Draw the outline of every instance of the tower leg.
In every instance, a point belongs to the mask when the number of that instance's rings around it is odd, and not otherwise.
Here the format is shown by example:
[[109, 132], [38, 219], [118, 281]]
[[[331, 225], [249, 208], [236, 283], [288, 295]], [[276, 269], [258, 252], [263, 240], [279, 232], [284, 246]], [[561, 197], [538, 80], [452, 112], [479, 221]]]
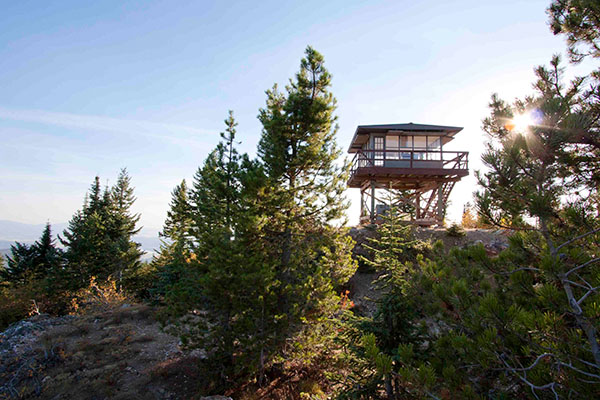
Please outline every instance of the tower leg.
[[374, 223], [375, 221], [375, 181], [372, 180], [371, 183], [371, 211], [370, 209], [371, 214], [370, 215], [371, 223]]
[[444, 210], [445, 206], [443, 200], [443, 185], [440, 184], [437, 189], [437, 201], [438, 199], [437, 208], [437, 218], [441, 226], [442, 222], [443, 224], [444, 214]]
[[364, 198], [364, 192], [361, 187], [360, 196], [361, 196], [360, 201], [360, 217], [361, 221], [362, 219], [365, 214], [364, 205], [365, 207]]

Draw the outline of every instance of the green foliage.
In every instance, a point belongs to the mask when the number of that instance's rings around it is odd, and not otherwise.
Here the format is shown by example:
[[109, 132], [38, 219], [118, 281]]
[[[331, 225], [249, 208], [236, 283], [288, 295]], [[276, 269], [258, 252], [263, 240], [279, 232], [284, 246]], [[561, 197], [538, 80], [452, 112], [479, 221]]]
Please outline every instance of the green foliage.
[[466, 233], [463, 227], [455, 223], [446, 229], [446, 234], [451, 237], [462, 237], [466, 236]]
[[269, 365], [283, 360], [307, 365], [329, 353], [339, 326], [342, 301], [338, 294], [357, 266], [350, 256], [353, 243], [344, 230], [333, 226], [342, 216], [347, 204], [343, 196], [348, 168], [341, 169], [335, 162], [340, 152], [335, 143], [335, 100], [328, 89], [331, 77], [323, 65], [323, 57], [309, 46], [298, 73], [282, 94], [275, 88], [267, 92], [267, 103], [258, 116], [264, 126], [256, 161], [236, 151], [236, 124], [231, 113], [225, 122], [226, 130], [221, 136], [223, 140], [209, 155], [196, 174], [191, 189], [177, 187], [173, 194], [170, 213], [163, 232], [170, 240], [154, 263], [163, 272], [173, 273], [162, 297], [171, 319], [179, 317], [182, 338], [186, 344], [211, 349], [207, 362], [212, 367], [214, 390], [256, 376], [259, 384], [264, 384]]
[[[570, 57], [573, 61], [578, 62], [587, 56], [591, 56], [596, 58], [600, 57], [600, 7], [596, 1], [592, 0], [554, 0], [548, 10], [551, 28], [554, 34], [563, 34], [567, 36], [568, 49]], [[581, 47], [588, 48], [582, 51]]]
[[70, 221], [67, 229], [59, 239], [66, 248], [65, 255], [67, 262], [65, 267], [62, 271], [63, 276], [59, 281], [69, 289], [76, 289], [87, 286], [91, 277], [95, 277], [101, 281], [106, 281], [111, 275], [120, 283], [124, 273], [129, 273], [140, 266], [139, 258], [143, 253], [140, 249], [140, 244], [133, 242], [132, 238], [139, 230], [136, 226], [140, 216], [130, 214], [130, 209], [135, 200], [127, 171], [122, 169], [116, 183], [112, 188], [101, 189], [99, 177], [95, 178], [81, 210], [76, 212]]
[[97, 277], [101, 281], [106, 281], [111, 275], [116, 279], [120, 289], [125, 281], [131, 291], [145, 296], [146, 290], [142, 287], [152, 280], [141, 269], [139, 259], [142, 253], [139, 248], [139, 244], [132, 242], [131, 237], [138, 232], [136, 225], [140, 216], [130, 214], [130, 208], [135, 200], [126, 170], [122, 170], [115, 185], [102, 191], [100, 187], [99, 178], [96, 178], [86, 199], [83, 209], [75, 214], [69, 224], [69, 228], [64, 233], [64, 238], [58, 238], [66, 247], [64, 251], [56, 247], [49, 223], [45, 228], [40, 239], [31, 246], [17, 243], [11, 247], [11, 255], [8, 259], [6, 267], [0, 268], [0, 276], [3, 286], [1, 296], [5, 298], [13, 298], [3, 302], [0, 312], [0, 319], [5, 323], [13, 322], [32, 313], [41, 312], [61, 314], [72, 310], [72, 301], [76, 290], [87, 286], [93, 277]]
[[193, 247], [191, 206], [189, 198], [189, 191], [186, 181], [182, 179], [182, 182], [173, 189], [171, 202], [164, 225], [163, 230], [158, 234], [161, 238], [161, 245], [159, 254], [154, 257], [150, 265], [154, 271], [156, 280], [154, 281], [149, 290], [149, 294], [154, 298], [164, 296], [170, 289], [175, 284], [183, 277], [186, 272], [189, 258]]
[[11, 255], [7, 257], [7, 265], [3, 266], [3, 256], [0, 265], [0, 327], [4, 327], [9, 324], [37, 312], [60, 313], [68, 309], [68, 300], [55, 284], [61, 274], [64, 263], [63, 252], [55, 246], [55, 241], [52, 236], [51, 227], [48, 222], [39, 239], [31, 245], [16, 243], [11, 246]]
[[44, 279], [56, 273], [60, 268], [63, 261], [61, 250], [55, 247], [55, 240], [52, 238], [51, 227], [49, 223], [45, 227], [40, 239], [32, 245], [23, 244], [18, 242], [11, 246], [11, 254], [7, 259], [7, 263], [6, 267], [0, 269], [0, 279], [5, 282], [12, 285], [26, 284], [28, 281]]
[[259, 112], [259, 118], [263, 126], [263, 133], [257, 150], [267, 176], [267, 184], [260, 200], [264, 220], [263, 231], [267, 258], [274, 261], [274, 280], [280, 284], [273, 288], [272, 295], [279, 299], [269, 313], [280, 317], [277, 324], [272, 325], [269, 335], [273, 338], [272, 346], [266, 351], [275, 356], [288, 338], [294, 338], [300, 351], [288, 352], [287, 358], [298, 356], [306, 362], [317, 353], [318, 345], [333, 334], [332, 319], [339, 307], [341, 286], [351, 275], [357, 267], [350, 257], [350, 246], [344, 230], [332, 227], [332, 223], [342, 217], [347, 205], [343, 195], [348, 168], [341, 169], [336, 161], [341, 152], [335, 142], [336, 126], [334, 112], [337, 103], [329, 90], [331, 76], [324, 66], [323, 56], [308, 46], [300, 70], [286, 88], [286, 93], [281, 93], [276, 86], [267, 92], [267, 106]]

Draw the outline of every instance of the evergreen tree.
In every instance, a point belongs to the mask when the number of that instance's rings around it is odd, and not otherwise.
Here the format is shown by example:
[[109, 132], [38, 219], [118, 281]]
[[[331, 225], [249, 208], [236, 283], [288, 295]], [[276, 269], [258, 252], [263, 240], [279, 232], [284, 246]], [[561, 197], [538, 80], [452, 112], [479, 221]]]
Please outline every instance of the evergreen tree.
[[111, 245], [108, 229], [109, 204], [107, 202], [109, 198], [107, 189], [102, 191], [99, 177], [96, 176], [85, 199], [82, 210], [78, 210], [69, 222], [68, 228], [63, 233], [63, 237], [58, 238], [66, 248], [65, 255], [67, 262], [65, 273], [70, 278], [64, 282], [69, 289], [76, 289], [86, 286], [90, 278], [94, 276], [101, 280], [106, 279], [112, 267], [109, 260]]
[[378, 228], [376, 237], [368, 238], [368, 244], [363, 246], [370, 252], [371, 257], [361, 257], [365, 263], [373, 267], [381, 274], [374, 283], [384, 294], [377, 304], [377, 309], [371, 321], [363, 322], [362, 328], [365, 335], [362, 340], [367, 348], [366, 355], [370, 363], [375, 367], [373, 373], [360, 372], [361, 377], [356, 378], [362, 382], [363, 394], [374, 394], [379, 383], [383, 383], [388, 398], [393, 399], [398, 389], [394, 390], [392, 371], [392, 360], [399, 346], [411, 347], [422, 345], [425, 338], [423, 328], [417, 320], [423, 317], [422, 306], [417, 300], [420, 291], [412, 280], [419, 263], [423, 259], [422, 254], [427, 248], [426, 244], [414, 238], [413, 227], [405, 222], [402, 213], [393, 205], [390, 197], [388, 212], [382, 216], [382, 223]]
[[167, 213], [167, 217], [164, 224], [162, 232], [159, 233], [159, 236], [169, 242], [174, 243], [180, 242], [184, 248], [190, 240], [191, 216], [188, 189], [185, 179], [174, 188], [171, 194], [170, 210]]
[[140, 231], [136, 226], [140, 218], [140, 214], [131, 214], [130, 210], [136, 199], [133, 193], [134, 189], [131, 185], [131, 180], [125, 168], [120, 171], [117, 181], [110, 191], [108, 200], [109, 208], [108, 222], [110, 226], [110, 230], [109, 234], [113, 243], [112, 248], [111, 255], [114, 259], [110, 273], [115, 275], [120, 283], [124, 271], [133, 271], [140, 267], [140, 258], [144, 252], [140, 249], [141, 245], [133, 241], [132, 237]]
[[[590, 188], [588, 179], [581, 179], [598, 160], [582, 141], [590, 128], [585, 110], [577, 106], [581, 99], [581, 79], [575, 79], [567, 89], [563, 88], [558, 57], [551, 61], [551, 69], [537, 68], [538, 80], [535, 85], [539, 96], [528, 98], [511, 106], [494, 97], [491, 106], [493, 115], [484, 121], [484, 126], [491, 139], [483, 159], [490, 171], [478, 177], [483, 190], [477, 194], [477, 203], [481, 213], [495, 224], [518, 228], [532, 233], [525, 236], [529, 243], [520, 245], [529, 257], [520, 264], [528, 273], [515, 274], [514, 279], [528, 289], [522, 295], [547, 297], [552, 290], [552, 302], [543, 304], [539, 310], [553, 316], [564, 315], [554, 326], [564, 330], [564, 334], [542, 330], [541, 339], [549, 342], [543, 343], [534, 340], [531, 357], [505, 356], [505, 368], [525, 383], [533, 383], [522, 371], [539, 371], [535, 360], [545, 359], [546, 365], [568, 368], [569, 386], [559, 382], [563, 379], [551, 373], [545, 374], [545, 389], [565, 393], [571, 388], [585, 389], [579, 383], [584, 381], [600, 383], [600, 345], [598, 341], [598, 325], [594, 302], [598, 300], [597, 285], [600, 222], [597, 217], [596, 204], [590, 201], [590, 192], [596, 192], [597, 188]], [[505, 121], [522, 112], [534, 112], [538, 119], [520, 131], [507, 129]], [[574, 158], [566, 153], [573, 147], [579, 147], [579, 151]], [[536, 223], [525, 223], [521, 216], [535, 217]], [[523, 370], [516, 365], [531, 365]]]
[[[334, 113], [336, 102], [329, 89], [331, 76], [325, 68], [322, 55], [308, 46], [299, 71], [282, 94], [276, 86], [267, 92], [266, 108], [260, 110], [259, 118], [264, 128], [257, 152], [268, 176], [268, 184], [263, 191], [260, 205], [266, 219], [262, 229], [270, 259], [275, 260], [272, 290], [279, 300], [275, 309], [265, 309], [270, 325], [261, 359], [259, 381], [265, 364], [288, 338], [294, 337], [300, 348], [309, 349], [327, 336], [327, 330], [340, 301], [335, 291], [350, 277], [356, 266], [349, 256], [350, 245], [344, 231], [330, 226], [334, 221], [342, 218], [347, 205], [343, 195], [347, 172], [336, 164], [340, 151], [335, 142], [336, 126]], [[337, 262], [330, 262], [333, 257]]]
[[[22, 285], [31, 281], [41, 281], [45, 279], [52, 279], [55, 275], [59, 273], [63, 262], [62, 253], [60, 249], [56, 248], [54, 239], [52, 238], [51, 225], [47, 223], [41, 236], [34, 244], [30, 245], [17, 242], [11, 246], [11, 256], [8, 257], [7, 267], [4, 269], [0, 269], [0, 274], [4, 280], [13, 285]], [[53, 289], [49, 287], [48, 290]]]
[[48, 222], [39, 240], [35, 242], [33, 246], [35, 253], [34, 265], [38, 276], [46, 278], [46, 292], [50, 294], [54, 294], [58, 288], [55, 285], [57, 277], [61, 276], [64, 263], [64, 256], [62, 250], [56, 247], [55, 240], [52, 236], [51, 226]]
[[192, 225], [192, 221], [191, 206], [189, 200], [188, 188], [185, 180], [181, 180], [183, 181], [173, 189], [169, 210], [162, 231], [158, 234], [161, 238], [161, 245], [159, 253], [152, 262], [158, 273], [158, 279], [155, 283], [153, 291], [156, 295], [164, 296], [171, 286], [181, 279], [188, 265], [187, 261], [191, 255], [193, 242], [190, 233]]
[[[546, 72], [547, 76], [543, 81], [551, 84], [547, 86], [541, 86], [540, 89], [557, 99], [557, 106], [569, 109], [569, 117], [560, 122], [561, 129], [556, 132], [565, 143], [561, 156], [563, 163], [563, 177], [571, 177], [567, 182], [572, 192], [577, 191], [579, 186], [589, 190], [591, 202], [600, 216], [600, 195], [598, 191], [600, 184], [600, 68], [589, 62], [597, 68], [586, 76], [575, 80], [567, 91], [562, 86], [560, 80], [563, 71], [556, 67]], [[548, 10], [550, 17], [550, 24], [554, 34], [566, 35], [569, 55], [572, 62], [578, 63], [586, 58], [590, 61], [600, 60], [600, 7], [595, 0], [554, 0]], [[572, 104], [566, 105], [562, 101], [558, 101], [564, 94]], [[565, 136], [568, 140], [563, 140]]]
[[[203, 166], [197, 171], [188, 201], [181, 186], [176, 188], [164, 232], [176, 240], [188, 229], [193, 239], [192, 253], [181, 262], [174, 259], [169, 268], [178, 271], [177, 280], [167, 291], [165, 299], [173, 314], [178, 315], [190, 310], [200, 308], [206, 311], [206, 318], [199, 321], [196, 331], [182, 335], [186, 343], [210, 350], [208, 362], [215, 381], [224, 387], [239, 377], [246, 377], [254, 371], [257, 357], [255, 348], [260, 339], [257, 335], [256, 315], [262, 312], [258, 303], [261, 293], [268, 284], [264, 274], [265, 270], [256, 228], [257, 219], [255, 204], [262, 174], [259, 164], [252, 161], [245, 155], [240, 155], [235, 148], [236, 124], [231, 111], [226, 121], [226, 131], [220, 135], [223, 140], [207, 158]], [[176, 228], [171, 226], [175, 221], [184, 222]]]
[[15, 242], [15, 244], [10, 246], [10, 254], [7, 258], [7, 264], [6, 269], [0, 271], [3, 280], [16, 285], [23, 284], [35, 277], [37, 273], [35, 266], [36, 251], [34, 247], [23, 243]]
[[596, 58], [600, 58], [600, 6], [597, 1], [591, 0], [553, 0], [548, 10], [551, 28], [554, 34], [565, 34], [567, 37], [569, 55], [574, 62], [580, 62], [586, 57], [590, 56]]
[[111, 276], [120, 279], [123, 272], [138, 267], [141, 254], [140, 245], [132, 241], [132, 236], [140, 230], [135, 227], [139, 219], [139, 215], [130, 215], [130, 208], [135, 200], [127, 172], [123, 168], [114, 187], [102, 190], [99, 177], [95, 177], [94, 181], [85, 199], [82, 210], [77, 211], [71, 219], [67, 228], [59, 239], [66, 248], [65, 255], [67, 263], [63, 273], [70, 278], [64, 282], [71, 289], [77, 289], [86, 286], [90, 278], [94, 277], [100, 281], [106, 280]]
[[192, 205], [194, 223], [193, 228], [195, 239], [200, 242], [207, 236], [218, 234], [233, 235], [234, 224], [233, 215], [239, 212], [241, 206], [239, 198], [243, 185], [240, 179], [242, 168], [249, 167], [251, 163], [247, 155], [239, 155], [235, 147], [236, 123], [231, 110], [228, 117], [225, 121], [227, 128], [221, 135], [224, 142], [220, 142], [214, 151], [209, 154], [202, 168], [199, 168], [195, 176], [190, 198]]

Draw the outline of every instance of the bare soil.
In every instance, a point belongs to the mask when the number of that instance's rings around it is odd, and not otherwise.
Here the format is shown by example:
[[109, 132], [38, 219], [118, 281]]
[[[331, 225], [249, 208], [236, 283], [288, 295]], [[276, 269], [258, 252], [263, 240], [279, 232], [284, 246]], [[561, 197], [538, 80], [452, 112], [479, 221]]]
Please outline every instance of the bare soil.
[[56, 317], [41, 315], [20, 322], [10, 327], [0, 335], [0, 399], [18, 398], [94, 400], [109, 399], [192, 399], [197, 392], [198, 381], [197, 359], [179, 348], [178, 339], [161, 331], [159, 324], [153, 319], [153, 309], [142, 305], [124, 305], [120, 308], [95, 315]]

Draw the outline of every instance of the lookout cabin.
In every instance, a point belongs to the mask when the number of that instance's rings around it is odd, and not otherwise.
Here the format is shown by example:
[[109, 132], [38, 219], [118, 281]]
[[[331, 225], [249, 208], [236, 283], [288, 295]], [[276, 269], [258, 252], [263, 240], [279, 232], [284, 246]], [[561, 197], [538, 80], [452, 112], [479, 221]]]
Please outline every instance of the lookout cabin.
[[[357, 127], [348, 151], [350, 154], [354, 154], [348, 186], [352, 188], [359, 188], [361, 193], [361, 223], [375, 223], [378, 219], [378, 214], [384, 213], [390, 205], [391, 198], [394, 205], [405, 210], [409, 210], [413, 223], [425, 226], [439, 225], [443, 223], [448, 197], [456, 182], [468, 174], [468, 151], [447, 151], [447, 146], [463, 128], [459, 127], [417, 124], [362, 125]], [[388, 196], [381, 196], [385, 190]]]

